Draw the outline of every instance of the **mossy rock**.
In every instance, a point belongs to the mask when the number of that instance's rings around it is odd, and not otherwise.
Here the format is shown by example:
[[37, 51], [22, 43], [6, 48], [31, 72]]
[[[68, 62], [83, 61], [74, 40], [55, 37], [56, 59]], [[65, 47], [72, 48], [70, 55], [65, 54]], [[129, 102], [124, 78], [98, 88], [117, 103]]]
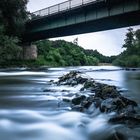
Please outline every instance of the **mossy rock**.
[[85, 101], [86, 97], [87, 96], [82, 95], [78, 97], [72, 99], [72, 104], [77, 105], [81, 104], [84, 99]]

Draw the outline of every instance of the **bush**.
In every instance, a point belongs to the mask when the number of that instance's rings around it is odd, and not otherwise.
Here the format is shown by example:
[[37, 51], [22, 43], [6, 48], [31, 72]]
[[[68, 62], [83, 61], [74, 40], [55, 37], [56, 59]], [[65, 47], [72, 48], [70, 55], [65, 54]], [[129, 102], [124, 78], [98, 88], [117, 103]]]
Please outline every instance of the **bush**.
[[133, 56], [128, 56], [126, 59], [125, 65], [128, 67], [140, 67], [140, 57], [136, 55], [131, 55]]

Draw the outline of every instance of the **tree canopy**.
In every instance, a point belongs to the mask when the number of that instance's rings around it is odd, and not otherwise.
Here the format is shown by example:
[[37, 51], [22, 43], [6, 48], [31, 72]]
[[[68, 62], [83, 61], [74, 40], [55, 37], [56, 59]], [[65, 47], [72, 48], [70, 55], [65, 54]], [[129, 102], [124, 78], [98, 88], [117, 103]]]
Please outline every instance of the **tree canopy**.
[[22, 34], [24, 31], [24, 23], [27, 18], [26, 3], [27, 5], [28, 0], [0, 0], [0, 65], [7, 65], [5, 64], [10, 63], [14, 60], [21, 58], [21, 51], [22, 51], [21, 47], [18, 46], [18, 43]]
[[126, 34], [125, 42], [123, 46], [124, 49], [125, 47], [125, 51], [121, 53], [118, 57], [114, 62], [115, 66], [116, 65], [127, 67], [140, 67], [140, 29], [139, 29], [135, 31], [131, 28], [129, 28], [127, 33]]
[[111, 60], [115, 60], [111, 58], [113, 57], [108, 57], [104, 56], [101, 54], [96, 50], [95, 51], [91, 50], [86, 50], [76, 44], [62, 40], [51, 41], [49, 40], [42, 40], [44, 41], [40, 41], [36, 42], [36, 44], [38, 48], [38, 58], [36, 62], [37, 65], [41, 65], [56, 66], [77, 66], [94, 65], [98, 65], [101, 61], [101, 63], [105, 63], [112, 62]]
[[27, 18], [27, 12], [26, 7], [28, 0], [0, 0], [0, 24], [4, 26], [6, 35], [13, 36], [20, 36], [24, 30], [24, 23]]

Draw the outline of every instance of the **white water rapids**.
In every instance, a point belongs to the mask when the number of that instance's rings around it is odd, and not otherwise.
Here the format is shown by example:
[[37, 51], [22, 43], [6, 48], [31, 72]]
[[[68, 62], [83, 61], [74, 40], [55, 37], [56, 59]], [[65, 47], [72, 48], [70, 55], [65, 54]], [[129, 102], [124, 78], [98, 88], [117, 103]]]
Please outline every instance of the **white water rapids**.
[[[93, 78], [97, 81], [113, 85], [116, 85], [119, 89], [124, 90], [123, 95], [134, 100], [140, 105], [140, 93], [139, 95], [140, 87], [140, 71], [126, 71], [120, 68], [111, 66], [109, 67], [105, 66], [103, 67], [78, 67], [56, 68], [49, 68], [41, 70], [36, 71], [23, 69], [4, 69], [0, 70], [0, 140], [112, 140], [112, 137], [116, 131], [128, 135], [131, 140], [138, 140], [140, 137], [140, 128], [135, 128], [131, 129], [123, 125], [113, 125], [108, 123], [108, 120], [111, 114], [103, 114], [97, 109], [94, 110], [94, 113], [90, 114], [83, 113], [71, 111], [71, 107], [66, 103], [61, 102], [63, 98], [69, 99], [73, 98], [78, 91], [82, 87], [78, 86], [73, 87], [65, 86], [54, 86], [49, 83], [50, 80], [58, 80], [58, 76], [59, 77], [67, 73], [72, 70], [76, 70], [84, 72], [88, 76]], [[43, 90], [48, 90], [47, 92], [43, 92]], [[137, 137], [134, 139], [133, 137]]]

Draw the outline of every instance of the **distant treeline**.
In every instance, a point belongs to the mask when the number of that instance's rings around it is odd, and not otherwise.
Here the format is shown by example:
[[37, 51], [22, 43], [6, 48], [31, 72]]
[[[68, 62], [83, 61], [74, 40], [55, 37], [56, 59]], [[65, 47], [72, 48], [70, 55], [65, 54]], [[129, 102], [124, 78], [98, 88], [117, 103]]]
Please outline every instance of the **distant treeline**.
[[[31, 67], [48, 66], [56, 67], [59, 66], [94, 66], [99, 64], [100, 63], [112, 63], [116, 58], [116, 56], [114, 56], [108, 57], [101, 54], [96, 50], [86, 50], [83, 48], [71, 42], [69, 42], [62, 40], [51, 41], [49, 40], [44, 40], [33, 43], [37, 46], [38, 54], [38, 58], [35, 60], [24, 60], [17, 57], [17, 59], [12, 59], [12, 56], [11, 57], [11, 59], [3, 59], [3, 61], [0, 61], [0, 65], [5, 67], [12, 66], [27, 66]], [[16, 51], [18, 52], [15, 47], [13, 54], [13, 55], [16, 54], [17, 55]], [[7, 51], [6, 49], [5, 52], [9, 52], [10, 51], [7, 47]], [[3, 54], [7, 57], [9, 57], [10, 55], [5, 55], [5, 53]], [[3, 58], [5, 58], [4, 55]], [[13, 57], [14, 58], [17, 56]]]
[[47, 40], [42, 40], [44, 41], [40, 41], [36, 42], [36, 43], [38, 50], [38, 58], [36, 61], [37, 65], [41, 65], [56, 66], [84, 66], [93, 65], [97, 65], [100, 63], [112, 63], [116, 58], [115, 56], [109, 57], [104, 56], [101, 54], [96, 50], [95, 51], [91, 50], [86, 50], [79, 46], [73, 43], [64, 41], [64, 40], [51, 41]]

